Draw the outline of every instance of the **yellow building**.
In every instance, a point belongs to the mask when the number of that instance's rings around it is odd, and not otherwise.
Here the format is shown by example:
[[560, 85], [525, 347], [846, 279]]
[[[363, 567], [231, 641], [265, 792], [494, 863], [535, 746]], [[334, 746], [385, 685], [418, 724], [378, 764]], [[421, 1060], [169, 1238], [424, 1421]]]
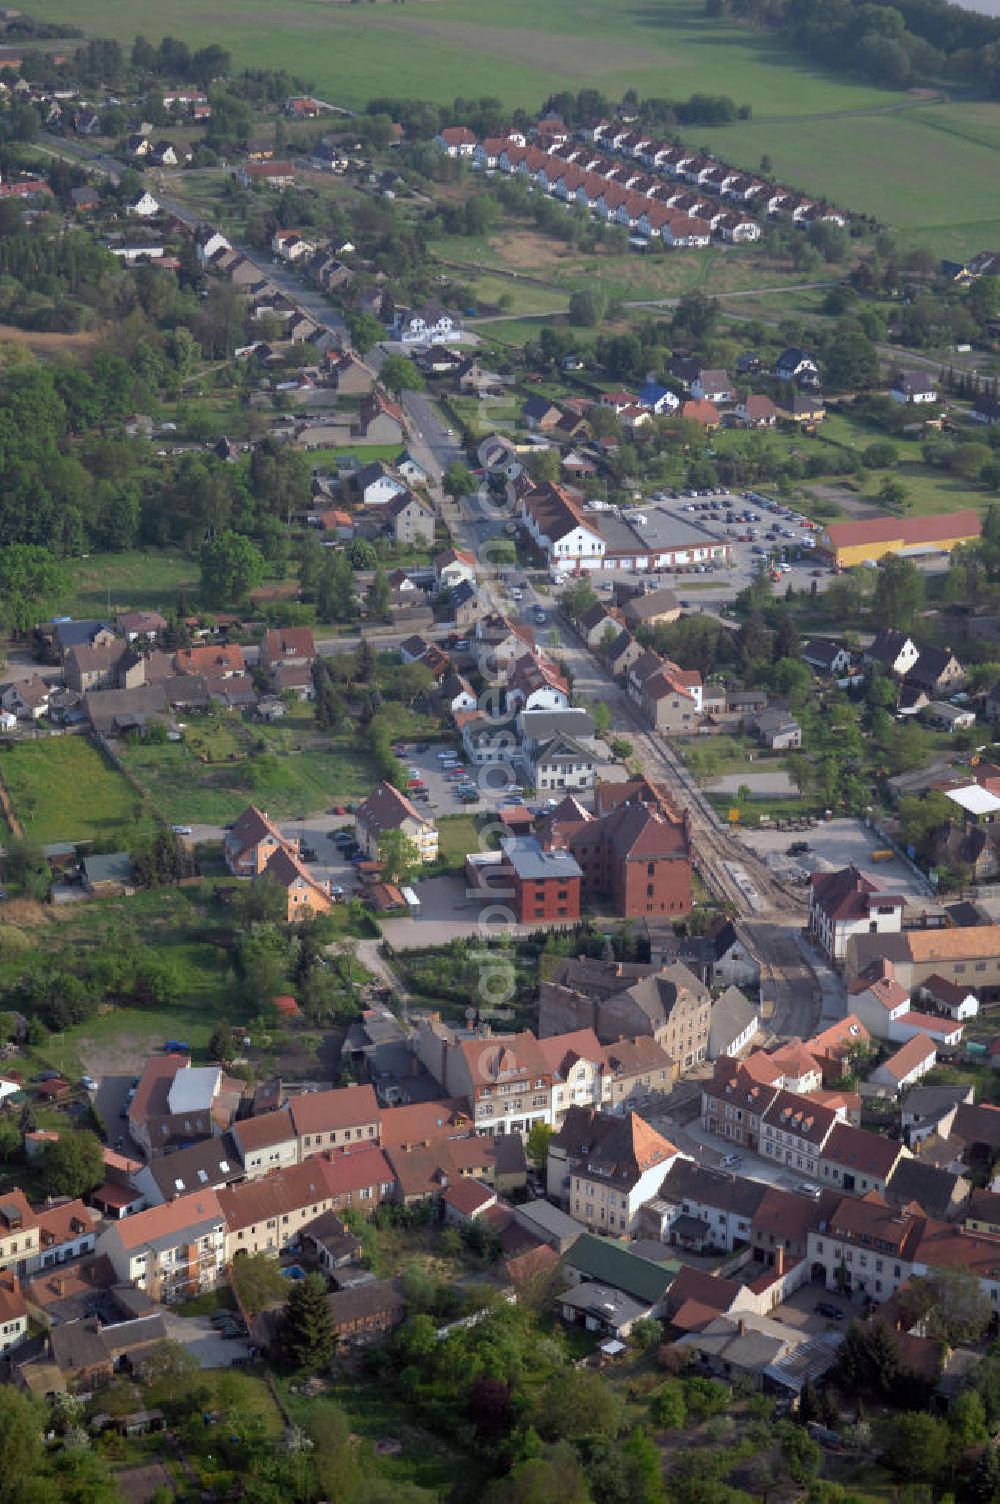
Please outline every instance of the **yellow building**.
[[890, 554], [922, 554], [951, 551], [957, 545], [977, 541], [981, 531], [980, 516], [975, 510], [968, 509], [959, 512], [912, 518], [883, 517], [828, 525], [820, 537], [820, 545], [838, 565], [845, 568], [880, 559]]

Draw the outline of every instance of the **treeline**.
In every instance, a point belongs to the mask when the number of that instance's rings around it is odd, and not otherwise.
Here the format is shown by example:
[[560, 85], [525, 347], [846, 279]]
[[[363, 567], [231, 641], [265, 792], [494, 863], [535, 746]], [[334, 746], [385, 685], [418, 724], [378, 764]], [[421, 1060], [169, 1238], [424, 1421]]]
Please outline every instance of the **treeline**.
[[783, 30], [794, 47], [830, 67], [859, 74], [885, 87], [904, 88], [917, 81], [950, 78], [1000, 96], [1000, 21], [979, 15], [943, 0], [817, 0], [706, 0], [706, 13], [712, 17], [728, 17]]
[[[385, 116], [402, 124], [408, 135], [416, 139], [430, 139], [448, 125], [466, 125], [480, 136], [489, 136], [509, 127], [527, 132], [536, 118], [522, 108], [511, 112], [498, 97], [488, 96], [476, 98], [457, 97], [451, 105], [434, 105], [424, 100], [387, 96], [374, 98], [367, 104], [368, 115]], [[668, 129], [672, 126], [692, 124], [717, 125], [751, 118], [750, 105], [737, 105], [729, 96], [695, 93], [685, 100], [673, 100], [657, 96], [641, 99], [635, 90], [628, 91], [621, 102], [626, 114], [642, 123]], [[613, 116], [620, 106], [597, 89], [587, 88], [574, 93], [565, 90], [549, 96], [542, 112], [558, 115], [569, 128], [577, 128]]]

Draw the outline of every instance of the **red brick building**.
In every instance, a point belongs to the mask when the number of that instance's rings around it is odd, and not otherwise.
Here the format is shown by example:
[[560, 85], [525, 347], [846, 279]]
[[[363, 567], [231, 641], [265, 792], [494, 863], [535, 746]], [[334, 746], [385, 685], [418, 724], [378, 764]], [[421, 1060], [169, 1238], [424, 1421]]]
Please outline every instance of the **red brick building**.
[[564, 849], [545, 850], [536, 838], [513, 836], [502, 840], [500, 860], [473, 856], [466, 863], [467, 877], [492, 904], [509, 904], [519, 924], [579, 920], [583, 874], [574, 856]]
[[552, 832], [553, 843], [570, 851], [583, 871], [583, 897], [605, 902], [621, 917], [681, 917], [690, 912], [693, 902], [690, 836], [686, 820], [664, 804], [654, 806], [639, 801], [620, 804], [609, 813], [583, 821], [558, 825]]

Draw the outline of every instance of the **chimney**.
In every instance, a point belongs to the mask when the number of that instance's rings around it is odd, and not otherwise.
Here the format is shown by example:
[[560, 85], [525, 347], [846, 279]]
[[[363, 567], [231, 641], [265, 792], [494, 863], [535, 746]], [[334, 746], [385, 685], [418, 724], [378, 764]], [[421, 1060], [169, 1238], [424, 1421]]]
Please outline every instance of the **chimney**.
[[740, 1316], [737, 1323], [739, 1336], [742, 1337], [746, 1335], [747, 1331], [745, 1320]]
[[780, 1277], [785, 1273], [785, 1254], [783, 1246], [779, 1246], [776, 1251], [775, 1264], [775, 1271], [777, 1276]]

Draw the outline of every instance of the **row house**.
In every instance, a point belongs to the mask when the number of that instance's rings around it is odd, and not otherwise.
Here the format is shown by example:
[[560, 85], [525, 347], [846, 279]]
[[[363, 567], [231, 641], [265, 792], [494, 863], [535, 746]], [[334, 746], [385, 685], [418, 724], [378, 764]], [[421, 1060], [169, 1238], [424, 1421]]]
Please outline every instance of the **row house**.
[[634, 1113], [628, 1113], [624, 1118], [597, 1116], [582, 1128], [589, 1141], [567, 1160], [570, 1184], [567, 1208], [572, 1216], [591, 1230], [614, 1237], [621, 1237], [635, 1232], [642, 1207], [656, 1196], [665, 1174], [678, 1157], [677, 1148]]
[[808, 1234], [807, 1249], [811, 1278], [838, 1293], [867, 1295], [878, 1303], [888, 1299], [913, 1275], [916, 1253], [922, 1242], [928, 1218], [890, 1206], [878, 1192], [872, 1191], [861, 1197], [846, 1197], [838, 1203], [828, 1218]]
[[533, 1033], [528, 1031], [502, 1036], [487, 1034], [462, 1039], [435, 1016], [421, 1021], [414, 1040], [414, 1053], [449, 1097], [461, 1097], [469, 1103], [478, 1133], [490, 1135], [526, 1135], [536, 1123], [552, 1125], [553, 1072]]
[[248, 1179], [254, 1179], [302, 1162], [319, 1153], [356, 1147], [366, 1143], [377, 1143], [381, 1136], [381, 1115], [373, 1087], [365, 1084], [324, 1091], [296, 1094], [280, 1109], [236, 1121], [232, 1126], [232, 1135], [243, 1161], [244, 1171]]
[[837, 1120], [837, 1111], [810, 1098], [782, 1089], [762, 1114], [760, 1152], [775, 1161], [814, 1177], [819, 1174], [821, 1152]]
[[670, 1167], [662, 1181], [657, 1196], [645, 1207], [641, 1226], [643, 1232], [673, 1246], [696, 1250], [713, 1249], [729, 1252], [751, 1243], [753, 1220], [769, 1187], [760, 1182], [737, 1177], [679, 1157]]
[[256, 1180], [217, 1192], [226, 1226], [225, 1245], [227, 1262], [239, 1255], [278, 1254], [293, 1244], [308, 1225], [326, 1213], [355, 1210], [369, 1217], [383, 1200], [391, 1197], [395, 1188], [395, 1174], [381, 1149], [373, 1144], [345, 1151], [323, 1154]]
[[763, 1114], [773, 1101], [779, 1089], [773, 1082], [759, 1079], [746, 1063], [742, 1064], [729, 1057], [723, 1057], [716, 1062], [712, 1078], [702, 1088], [701, 1118], [703, 1127], [709, 1132], [725, 1139], [735, 1146], [757, 1152], [761, 1141], [761, 1122]]
[[669, 1091], [676, 1074], [675, 1063], [661, 1045], [650, 1037], [620, 1040], [612, 1044], [601, 1044], [593, 1030], [585, 1028], [541, 1039], [537, 1043], [552, 1073], [553, 1089], [552, 1126], [559, 1128], [572, 1108], [602, 1108], [620, 1112], [651, 1093]]
[[215, 1288], [221, 1281], [225, 1264], [225, 1221], [216, 1191], [209, 1189], [198, 1191], [113, 1223], [97, 1240], [96, 1253], [109, 1258], [118, 1280], [141, 1289], [152, 1298], [168, 1302], [184, 1299]]

